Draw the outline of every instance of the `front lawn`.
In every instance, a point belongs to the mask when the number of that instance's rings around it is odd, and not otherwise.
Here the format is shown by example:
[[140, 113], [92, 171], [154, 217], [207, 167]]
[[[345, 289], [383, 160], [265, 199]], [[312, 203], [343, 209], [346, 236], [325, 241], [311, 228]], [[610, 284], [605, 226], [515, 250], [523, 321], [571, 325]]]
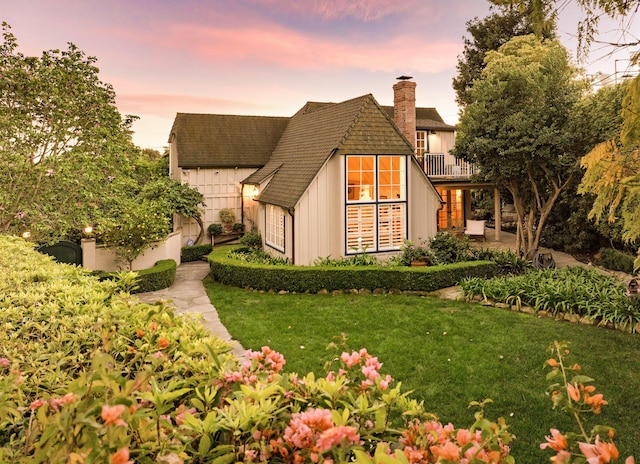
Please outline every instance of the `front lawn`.
[[402, 295], [345, 295], [331, 296], [258, 293], [208, 282], [205, 287], [227, 330], [246, 348], [255, 350], [267, 345], [283, 354], [287, 360], [285, 370], [301, 373], [312, 371], [324, 375], [323, 363], [337, 352], [325, 350], [330, 342], [338, 342], [342, 333], [346, 335], [349, 349], [366, 348], [384, 364], [383, 371], [403, 383], [403, 390], [413, 390], [414, 397], [424, 400], [426, 408], [437, 414], [443, 421], [466, 427], [473, 422], [472, 412], [467, 409], [469, 402], [490, 397], [493, 401], [486, 411], [490, 418], [505, 417], [517, 438], [512, 447], [516, 463], [547, 463], [551, 453], [540, 450], [539, 445], [552, 427], [565, 431], [576, 431], [576, 426], [564, 413], [552, 410], [551, 400], [545, 394], [548, 384], [543, 363], [548, 357], [547, 348], [556, 340], [569, 342], [573, 354], [570, 360], [581, 364], [585, 374], [594, 378], [597, 391], [604, 394], [609, 404], [603, 407], [601, 416], [588, 416], [588, 428], [598, 423], [616, 427], [616, 444], [622, 458], [632, 454], [640, 457], [640, 431], [637, 426], [637, 418], [640, 414], [640, 336], [578, 324], [572, 324], [481, 305]]

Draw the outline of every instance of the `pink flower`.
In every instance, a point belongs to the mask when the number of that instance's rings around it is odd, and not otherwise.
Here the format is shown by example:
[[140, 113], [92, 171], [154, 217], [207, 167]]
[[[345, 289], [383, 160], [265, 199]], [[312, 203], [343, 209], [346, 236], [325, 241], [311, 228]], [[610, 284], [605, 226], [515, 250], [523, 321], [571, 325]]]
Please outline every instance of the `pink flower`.
[[446, 441], [443, 445], [439, 446], [431, 446], [430, 450], [436, 457], [441, 458], [445, 461], [452, 461], [456, 462], [459, 461], [461, 454], [460, 448], [450, 441]]
[[30, 408], [31, 410], [35, 410], [44, 405], [47, 405], [48, 403], [47, 401], [42, 399], [39, 399], [32, 402], [31, 401]]
[[56, 172], [52, 169], [48, 169], [45, 175], [49, 177], [52, 177], [55, 173]]
[[545, 438], [548, 443], [542, 443], [540, 446], [541, 449], [544, 449], [548, 447], [556, 451], [560, 451], [566, 449], [568, 445], [566, 438], [556, 429], [550, 429], [551, 433], [551, 437], [547, 435]]
[[101, 417], [107, 426], [111, 425], [122, 426], [127, 426], [126, 422], [120, 418], [125, 409], [125, 405], [116, 405], [114, 406], [104, 405], [101, 413]]
[[330, 449], [334, 446], [341, 446], [339, 445], [349, 446], [353, 444], [358, 444], [360, 437], [357, 431], [354, 427], [341, 425], [326, 430], [322, 433], [317, 441], [317, 447], [321, 453]]
[[300, 449], [307, 449], [312, 450], [315, 445], [317, 437], [324, 431], [329, 429], [335, 426], [331, 418], [331, 411], [324, 409], [314, 409], [312, 408], [304, 412], [293, 414], [292, 418], [288, 426], [285, 430], [283, 437], [285, 441], [289, 446], [293, 446]]
[[619, 453], [614, 443], [601, 442], [599, 435], [597, 435], [594, 444], [590, 444], [581, 442], [578, 443], [581, 452], [586, 457], [589, 464], [602, 464], [611, 462], [613, 460], [617, 460]]
[[134, 460], [129, 460], [130, 454], [129, 449], [125, 447], [120, 449], [112, 455], [110, 460], [110, 464], [133, 464]]
[[386, 390], [387, 390], [389, 386], [395, 380], [388, 374], [387, 374], [384, 379], [381, 380], [380, 383], [381, 390], [385, 391]]
[[72, 393], [68, 393], [61, 398], [53, 398], [50, 400], [50, 404], [56, 412], [60, 410], [58, 409], [62, 406], [74, 403], [76, 399], [75, 395]]
[[356, 365], [361, 363], [361, 355], [355, 351], [350, 355], [344, 351], [341, 356], [341, 360], [345, 363], [346, 366], [350, 368]]
[[181, 404], [176, 410], [176, 412], [175, 421], [177, 425], [181, 425], [184, 423], [186, 414], [194, 415], [196, 413], [196, 409], [192, 407], [192, 408], [187, 409], [185, 405]]
[[8, 358], [4, 357], [0, 358], [0, 368], [6, 368], [10, 367], [11, 364]]

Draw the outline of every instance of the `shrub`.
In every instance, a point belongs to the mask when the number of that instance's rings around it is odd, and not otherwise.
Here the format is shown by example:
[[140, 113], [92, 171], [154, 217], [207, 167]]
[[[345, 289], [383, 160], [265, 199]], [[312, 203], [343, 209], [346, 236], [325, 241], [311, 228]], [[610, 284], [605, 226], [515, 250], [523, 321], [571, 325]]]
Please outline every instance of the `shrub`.
[[221, 224], [217, 223], [212, 223], [208, 226], [207, 231], [210, 237], [216, 237], [222, 235], [224, 231], [223, 227]]
[[208, 244], [201, 244], [203, 245], [186, 246], [181, 249], [181, 262], [189, 262], [196, 261], [200, 260], [203, 256], [208, 255], [212, 250], [212, 245]]
[[615, 271], [620, 271], [629, 274], [633, 274], [634, 270], [634, 264], [635, 256], [610, 248], [602, 248], [599, 253], [600, 257], [599, 256], [598, 264], [607, 269]]
[[336, 290], [367, 289], [373, 291], [377, 289], [428, 292], [455, 285], [465, 277], [474, 276], [486, 278], [496, 274], [498, 268], [494, 263], [480, 261], [416, 268], [402, 266], [398, 267], [377, 265], [340, 267], [277, 265], [251, 263], [238, 259], [228, 251], [241, 250], [242, 246], [228, 246], [215, 249], [208, 257], [211, 268], [211, 276], [221, 283], [239, 287], [266, 290], [316, 293], [321, 290]]
[[139, 277], [138, 288], [135, 293], [149, 292], [159, 290], [170, 287], [174, 283], [177, 266], [175, 261], [171, 259], [159, 260], [152, 268], [136, 271]]
[[436, 262], [439, 264], [445, 264], [471, 260], [476, 259], [474, 255], [473, 249], [470, 239], [466, 236], [458, 238], [452, 234], [440, 231], [429, 242], [429, 248], [433, 254]]
[[236, 233], [243, 233], [245, 230], [245, 224], [241, 223], [235, 223], [233, 226], [232, 231]]
[[241, 244], [252, 249], [262, 249], [262, 238], [260, 232], [256, 230], [254, 230], [244, 234], [240, 239]]
[[228, 226], [232, 226], [236, 221], [236, 217], [234, 212], [233, 209], [229, 208], [224, 208], [220, 209], [218, 214], [221, 221], [223, 225]]
[[552, 314], [571, 314], [587, 318], [595, 323], [604, 324], [610, 323], [617, 327], [635, 332], [640, 322], [640, 300], [631, 300], [627, 297], [625, 284], [612, 277], [603, 275], [596, 270], [578, 267], [532, 271], [520, 276], [495, 277], [487, 281], [475, 278], [464, 279], [460, 284], [467, 299], [479, 295], [489, 300], [497, 302], [530, 306], [536, 311], [546, 311]]
[[415, 261], [421, 261], [429, 265], [435, 264], [436, 262], [434, 255], [428, 247], [428, 243], [422, 242], [419, 244], [415, 244], [409, 240], [405, 240], [403, 245], [401, 248], [401, 253], [399, 257], [399, 262], [404, 265], [408, 266]]
[[135, 284], [127, 284], [127, 292], [132, 293], [139, 293], [155, 291], [170, 287], [174, 283], [177, 266], [175, 261], [171, 259], [157, 261], [154, 266], [148, 269], [126, 272], [109, 272], [99, 271], [91, 273], [102, 281], [112, 281], [117, 282], [128, 275], [135, 275]]

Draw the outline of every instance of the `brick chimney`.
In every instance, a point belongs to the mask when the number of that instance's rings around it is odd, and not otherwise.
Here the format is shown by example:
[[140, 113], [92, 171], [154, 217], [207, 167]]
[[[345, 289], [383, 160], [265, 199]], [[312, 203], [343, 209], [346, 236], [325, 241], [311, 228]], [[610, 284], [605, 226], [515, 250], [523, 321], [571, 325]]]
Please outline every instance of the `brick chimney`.
[[416, 102], [415, 93], [416, 83], [411, 81], [409, 76], [400, 76], [397, 83], [393, 85], [394, 95], [394, 121], [400, 130], [409, 141], [415, 149], [416, 125]]

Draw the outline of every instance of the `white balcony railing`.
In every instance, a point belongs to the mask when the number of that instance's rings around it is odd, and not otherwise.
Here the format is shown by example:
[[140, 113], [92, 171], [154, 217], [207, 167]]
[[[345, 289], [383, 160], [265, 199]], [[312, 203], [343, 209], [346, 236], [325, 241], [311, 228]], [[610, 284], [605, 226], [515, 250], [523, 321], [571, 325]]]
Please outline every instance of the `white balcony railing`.
[[418, 160], [426, 174], [430, 177], [438, 177], [467, 178], [479, 172], [478, 168], [470, 163], [455, 158], [454, 156], [447, 153], [425, 153], [421, 158], [419, 155]]

